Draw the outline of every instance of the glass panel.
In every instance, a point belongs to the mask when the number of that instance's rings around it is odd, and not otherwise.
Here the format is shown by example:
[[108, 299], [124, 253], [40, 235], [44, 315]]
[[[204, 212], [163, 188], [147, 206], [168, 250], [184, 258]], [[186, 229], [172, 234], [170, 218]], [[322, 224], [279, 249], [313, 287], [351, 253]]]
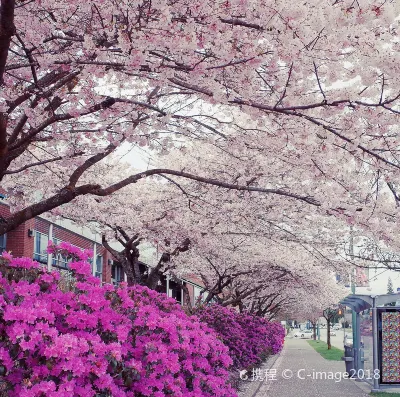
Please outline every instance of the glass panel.
[[101, 279], [102, 278], [103, 264], [103, 257], [99, 255], [96, 259], [96, 267], [95, 276]]
[[47, 250], [48, 242], [48, 235], [46, 235], [36, 231], [34, 235], [34, 252], [33, 259], [41, 263], [46, 264], [47, 264], [48, 258]]
[[194, 304], [198, 304], [199, 303], [204, 302], [207, 296], [207, 293], [203, 293], [203, 294], [200, 301], [200, 294], [202, 290], [202, 288], [195, 286], [194, 287]]
[[[63, 268], [67, 268], [68, 266], [68, 262], [69, 262], [66, 258], [59, 254], [55, 255], [53, 255], [52, 265], [55, 266]], [[62, 241], [62, 240], [54, 238], [53, 241], [54, 245], [59, 245]]]
[[121, 282], [124, 280], [124, 273], [122, 267], [123, 266], [118, 266], [117, 269], [117, 279], [120, 283]]
[[6, 234], [0, 236], [0, 253], [1, 253], [6, 250]]
[[99, 255], [98, 257], [97, 255], [96, 264], [96, 271], [98, 272], [102, 272], [103, 262], [103, 257]]
[[69, 260], [68, 260], [63, 256], [60, 254], [56, 254], [58, 255], [54, 255], [53, 258], [52, 265], [57, 267], [66, 268], [68, 267], [68, 264]]
[[[366, 310], [360, 314], [360, 345], [362, 353], [361, 354], [361, 358], [364, 359], [364, 369], [367, 374], [374, 374], [373, 361], [373, 344], [372, 321], [372, 310]], [[372, 382], [372, 379], [365, 379], [369, 382]]]
[[122, 266], [114, 264], [112, 267], [111, 272], [112, 282], [114, 285], [118, 285], [119, 283], [124, 281], [124, 273], [122, 267]]

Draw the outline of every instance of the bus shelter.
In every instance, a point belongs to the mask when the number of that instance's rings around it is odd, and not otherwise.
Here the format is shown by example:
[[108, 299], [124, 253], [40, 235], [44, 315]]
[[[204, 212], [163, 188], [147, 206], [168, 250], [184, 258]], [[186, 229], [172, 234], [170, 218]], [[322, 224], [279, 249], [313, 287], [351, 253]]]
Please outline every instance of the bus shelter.
[[355, 320], [355, 324], [352, 325], [353, 329], [353, 371], [352, 375], [360, 380], [370, 383], [374, 391], [386, 388], [400, 387], [400, 306], [395, 306], [396, 302], [400, 302], [400, 293], [395, 294], [377, 295], [350, 295], [341, 301], [341, 304], [348, 306], [356, 313]]

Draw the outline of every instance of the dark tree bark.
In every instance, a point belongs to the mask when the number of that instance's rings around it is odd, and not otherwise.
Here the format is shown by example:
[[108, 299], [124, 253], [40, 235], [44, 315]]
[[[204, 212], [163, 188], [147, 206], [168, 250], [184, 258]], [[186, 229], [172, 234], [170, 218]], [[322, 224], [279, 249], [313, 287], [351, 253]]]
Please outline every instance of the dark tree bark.
[[316, 329], [317, 321], [315, 321], [309, 320], [312, 326], [313, 332], [313, 340], [316, 340]]
[[331, 327], [330, 325], [331, 321], [335, 316], [337, 313], [337, 309], [329, 308], [328, 308], [323, 311], [323, 315], [324, 317], [327, 321], [327, 340], [328, 350], [331, 349], [331, 344], [330, 331]]
[[169, 262], [170, 258], [170, 255], [166, 253], [163, 253], [160, 258], [156, 266], [150, 270], [146, 283], [147, 287], [154, 290], [160, 280], [161, 276], [162, 275], [161, 270], [164, 264], [165, 263]]
[[134, 285], [140, 283], [141, 277], [139, 266], [139, 251], [137, 247], [140, 242], [136, 235], [132, 238], [124, 240], [123, 238], [118, 237], [118, 241], [123, 245], [123, 249], [120, 252], [112, 248], [104, 236], [103, 236], [102, 240], [102, 244], [121, 265], [123, 270], [127, 277], [127, 281], [128, 285]]
[[6, 66], [10, 44], [12, 38], [15, 33], [14, 19], [15, 1], [13, 0], [1, 0], [0, 13], [0, 86], [3, 85], [4, 79], [4, 74]]
[[182, 284], [182, 288], [184, 295], [184, 305], [187, 310], [189, 314], [193, 314], [193, 306], [190, 297], [189, 291], [186, 283], [184, 283]]
[[[186, 237], [183, 242], [170, 253], [165, 251], [161, 256], [157, 265], [157, 266], [151, 269], [145, 282], [146, 286], [151, 289], [155, 289], [155, 288], [159, 281], [161, 276], [165, 274], [167, 271], [171, 270], [171, 266], [166, 265], [170, 263], [172, 258], [178, 256], [180, 253], [188, 251], [190, 247], [190, 239]], [[167, 246], [170, 244], [167, 242]]]
[[128, 285], [132, 285], [139, 284], [144, 285], [151, 289], [155, 290], [162, 276], [166, 274], [172, 267], [167, 265], [170, 264], [172, 258], [177, 256], [181, 253], [187, 251], [190, 247], [190, 240], [187, 238], [177, 247], [171, 252], [164, 252], [161, 256], [157, 264], [154, 268], [149, 268], [147, 274], [141, 272], [139, 259], [140, 255], [139, 245], [142, 240], [138, 234], [130, 237], [121, 227], [108, 225], [114, 232], [115, 239], [124, 247], [120, 252], [112, 248], [103, 234], [102, 244], [121, 265], [125, 274], [126, 273]]

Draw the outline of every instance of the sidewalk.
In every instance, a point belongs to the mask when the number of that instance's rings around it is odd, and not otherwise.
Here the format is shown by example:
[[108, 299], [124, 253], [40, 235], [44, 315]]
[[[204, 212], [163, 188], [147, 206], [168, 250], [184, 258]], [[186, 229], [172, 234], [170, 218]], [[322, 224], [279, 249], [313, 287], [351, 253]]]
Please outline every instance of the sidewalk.
[[[341, 396], [350, 397], [366, 397], [369, 395], [367, 386], [353, 380], [343, 379], [335, 382], [335, 379], [329, 379], [329, 377], [339, 377], [345, 370], [344, 362], [334, 361], [328, 361], [321, 357], [305, 340], [291, 339], [285, 340], [285, 346], [280, 356], [273, 362], [267, 362], [260, 372], [265, 378], [265, 374], [268, 379], [263, 381], [259, 380], [249, 381], [251, 383], [245, 392], [238, 396], [243, 397], [337, 397]], [[248, 379], [252, 379], [251, 375]], [[322, 378], [326, 376], [326, 380]]]

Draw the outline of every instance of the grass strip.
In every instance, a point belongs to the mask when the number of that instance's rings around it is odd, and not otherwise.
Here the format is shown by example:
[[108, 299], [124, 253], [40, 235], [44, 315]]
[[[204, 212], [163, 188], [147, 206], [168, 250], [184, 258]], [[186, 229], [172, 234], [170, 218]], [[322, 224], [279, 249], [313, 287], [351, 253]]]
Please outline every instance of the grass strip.
[[342, 361], [341, 357], [345, 356], [344, 355], [344, 350], [331, 346], [331, 349], [328, 350], [328, 346], [326, 342], [320, 341], [309, 340], [308, 342], [315, 350], [317, 352], [324, 358], [327, 360], [336, 361]]

